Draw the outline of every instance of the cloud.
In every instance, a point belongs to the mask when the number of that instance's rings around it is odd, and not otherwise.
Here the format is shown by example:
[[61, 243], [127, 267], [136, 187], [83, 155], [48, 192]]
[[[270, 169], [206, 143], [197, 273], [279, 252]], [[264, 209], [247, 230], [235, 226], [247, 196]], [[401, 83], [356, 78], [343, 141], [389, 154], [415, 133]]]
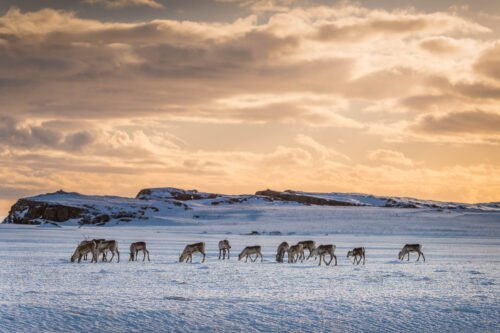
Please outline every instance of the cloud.
[[481, 53], [474, 65], [474, 69], [479, 73], [487, 77], [495, 80], [500, 81], [500, 43], [496, 43], [494, 46], [488, 49]]
[[346, 18], [337, 19], [336, 22], [325, 23], [318, 26], [315, 37], [320, 40], [325, 41], [345, 42], [349, 43], [356, 42], [360, 42], [370, 38], [383, 37], [400, 37], [409, 36], [432, 35], [456, 31], [463, 32], [487, 32], [491, 30], [480, 25], [455, 16], [443, 13], [423, 14], [417, 14], [409, 12], [399, 11], [390, 12], [378, 11], [371, 11], [360, 17], [347, 16]]
[[43, 125], [22, 125], [11, 117], [0, 117], [0, 145], [5, 145], [9, 147], [16, 147], [24, 149], [45, 148], [59, 150], [79, 150], [92, 142], [94, 138], [91, 133], [84, 131], [79, 131], [66, 133], [49, 128]]
[[469, 111], [450, 113], [438, 116], [432, 115], [426, 115], [420, 118], [416, 124], [412, 126], [413, 130], [426, 133], [432, 134], [436, 133], [441, 134], [457, 134], [462, 133], [483, 134], [500, 134], [500, 114], [492, 112], [488, 112], [479, 110]]
[[261, 14], [271, 12], [286, 12], [290, 10], [292, 6], [300, 2], [297, 0], [215, 0], [216, 2], [225, 3], [232, 3], [237, 4], [241, 7], [245, 8], [249, 8], [252, 12]]
[[435, 37], [431, 38], [425, 39], [418, 44], [424, 50], [432, 54], [439, 56], [453, 54], [459, 51], [461, 49], [456, 44], [454, 40], [449, 38], [443, 37]]
[[300, 145], [308, 148], [319, 155], [322, 160], [328, 160], [332, 162], [339, 160], [344, 161], [349, 161], [350, 159], [348, 156], [337, 151], [320, 143], [309, 136], [302, 134], [298, 134], [295, 138], [295, 142]]
[[145, 6], [159, 9], [164, 7], [162, 4], [154, 0], [84, 0], [84, 2], [93, 5], [97, 4], [101, 4], [109, 8], [119, 8], [133, 6]]
[[403, 153], [391, 150], [383, 149], [376, 149], [378, 150], [371, 151], [368, 155], [369, 160], [379, 162], [385, 163], [407, 167], [412, 167], [414, 162], [403, 154]]

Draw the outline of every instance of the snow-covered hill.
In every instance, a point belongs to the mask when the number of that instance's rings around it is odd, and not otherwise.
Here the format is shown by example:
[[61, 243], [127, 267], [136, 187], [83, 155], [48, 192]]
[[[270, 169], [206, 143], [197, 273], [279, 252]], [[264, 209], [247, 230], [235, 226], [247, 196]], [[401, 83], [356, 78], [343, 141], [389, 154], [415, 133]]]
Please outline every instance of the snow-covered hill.
[[3, 223], [26, 224], [38, 224], [46, 222], [63, 222], [67, 224], [93, 224], [97, 225], [112, 224], [118, 224], [141, 221], [155, 224], [162, 223], [191, 223], [195, 219], [210, 212], [221, 215], [234, 214], [239, 210], [242, 212], [257, 212], [278, 206], [335, 206], [343, 207], [347, 206], [364, 207], [406, 208], [416, 209], [449, 210], [492, 212], [500, 212], [500, 203], [466, 204], [433, 201], [398, 197], [387, 197], [353, 193], [314, 193], [288, 190], [282, 192], [270, 190], [260, 191], [253, 195], [229, 195], [201, 192], [167, 187], [167, 188], [142, 189], [135, 198], [108, 196], [82, 195], [78, 193], [61, 191], [20, 199], [12, 207], [8, 216], [4, 219]]

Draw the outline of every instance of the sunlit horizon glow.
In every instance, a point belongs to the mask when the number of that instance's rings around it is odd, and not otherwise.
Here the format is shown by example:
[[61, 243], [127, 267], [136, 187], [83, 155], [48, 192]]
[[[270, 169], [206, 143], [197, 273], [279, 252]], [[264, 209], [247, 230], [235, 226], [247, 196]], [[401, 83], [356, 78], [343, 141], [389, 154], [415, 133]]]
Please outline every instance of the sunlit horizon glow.
[[0, 5], [0, 215], [5, 215], [16, 198], [63, 189], [82, 193], [133, 196], [142, 188], [167, 186], [230, 194], [249, 193], [268, 188], [326, 192], [354, 192], [472, 203], [500, 200], [500, 4], [489, 1], [416, 1], [410, 6], [396, 6], [393, 1], [205, 0], [101, 0], [30, 2], [7, 0]]

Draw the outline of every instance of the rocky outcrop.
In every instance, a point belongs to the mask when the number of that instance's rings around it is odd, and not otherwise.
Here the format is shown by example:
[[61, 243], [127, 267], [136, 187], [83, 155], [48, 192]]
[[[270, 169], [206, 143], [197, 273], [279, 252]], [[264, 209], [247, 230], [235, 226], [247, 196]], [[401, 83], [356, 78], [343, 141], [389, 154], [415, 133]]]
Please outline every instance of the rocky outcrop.
[[255, 195], [267, 197], [272, 199], [276, 201], [284, 201], [295, 202], [307, 205], [334, 206], [358, 206], [357, 204], [346, 202], [310, 196], [294, 193], [296, 192], [290, 191], [281, 192], [268, 189], [267, 190], [261, 191], [256, 192]]
[[[59, 192], [50, 193], [33, 197], [20, 199], [12, 206], [8, 215], [3, 222], [17, 224], [39, 224], [45, 222], [52, 222], [63, 223], [71, 220], [81, 225], [88, 224], [103, 225], [111, 221], [118, 221], [125, 222], [133, 220], [146, 219], [145, 214], [149, 212], [159, 211], [154, 205], [154, 203], [146, 204], [133, 199], [103, 196], [87, 196], [72, 192], [57, 191]], [[176, 205], [169, 203], [163, 205], [170, 207], [177, 207]], [[184, 204], [179, 201], [181, 207]]]
[[76, 219], [83, 218], [88, 213], [87, 210], [79, 207], [74, 207], [26, 199], [20, 199], [12, 206], [8, 216], [6, 217], [5, 221], [6, 223], [25, 224], [40, 224], [39, 220], [47, 220], [55, 222], [64, 222], [71, 219]]
[[185, 190], [174, 188], [154, 188], [152, 189], [143, 189], [137, 194], [136, 199], [145, 200], [174, 200], [185, 201], [194, 200], [209, 199], [213, 199], [217, 198], [221, 196], [220, 194], [200, 192], [196, 190]]

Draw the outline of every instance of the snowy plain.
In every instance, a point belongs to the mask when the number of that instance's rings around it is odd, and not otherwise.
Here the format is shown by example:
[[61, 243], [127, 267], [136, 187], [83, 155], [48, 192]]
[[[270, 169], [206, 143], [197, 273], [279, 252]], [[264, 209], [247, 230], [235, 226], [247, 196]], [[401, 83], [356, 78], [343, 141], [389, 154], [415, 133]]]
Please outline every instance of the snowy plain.
[[[262, 206], [249, 204], [196, 210], [197, 218], [179, 215], [150, 222], [135, 221], [122, 225], [101, 227], [51, 226], [0, 225], [0, 332], [87, 332], [91, 330], [114, 332], [300, 332], [500, 332], [500, 213], [469, 212], [369, 207], [321, 207], [292, 205]], [[318, 244], [335, 244], [339, 266], [318, 266], [318, 260], [294, 264], [277, 264], [274, 258], [277, 246], [285, 240], [291, 243], [312, 238]], [[86, 237], [118, 240], [121, 257], [120, 263], [70, 264], [69, 259], [77, 243]], [[178, 264], [178, 257], [184, 246], [197, 241], [206, 241], [207, 261], [202, 264], [196, 254], [192, 264]], [[406, 243], [422, 243], [427, 262], [416, 262], [414, 253], [410, 262], [397, 260], [398, 251]], [[145, 240], [151, 253], [151, 262], [128, 262], [129, 243]], [[262, 245], [265, 262], [246, 263], [237, 261], [237, 255], [246, 245]], [[367, 258], [366, 265], [354, 266], [346, 257], [347, 250], [359, 246], [366, 246]], [[232, 243], [231, 260], [223, 262], [218, 260], [217, 242], [225, 237]], [[257, 230], [261, 235], [246, 235]]]

